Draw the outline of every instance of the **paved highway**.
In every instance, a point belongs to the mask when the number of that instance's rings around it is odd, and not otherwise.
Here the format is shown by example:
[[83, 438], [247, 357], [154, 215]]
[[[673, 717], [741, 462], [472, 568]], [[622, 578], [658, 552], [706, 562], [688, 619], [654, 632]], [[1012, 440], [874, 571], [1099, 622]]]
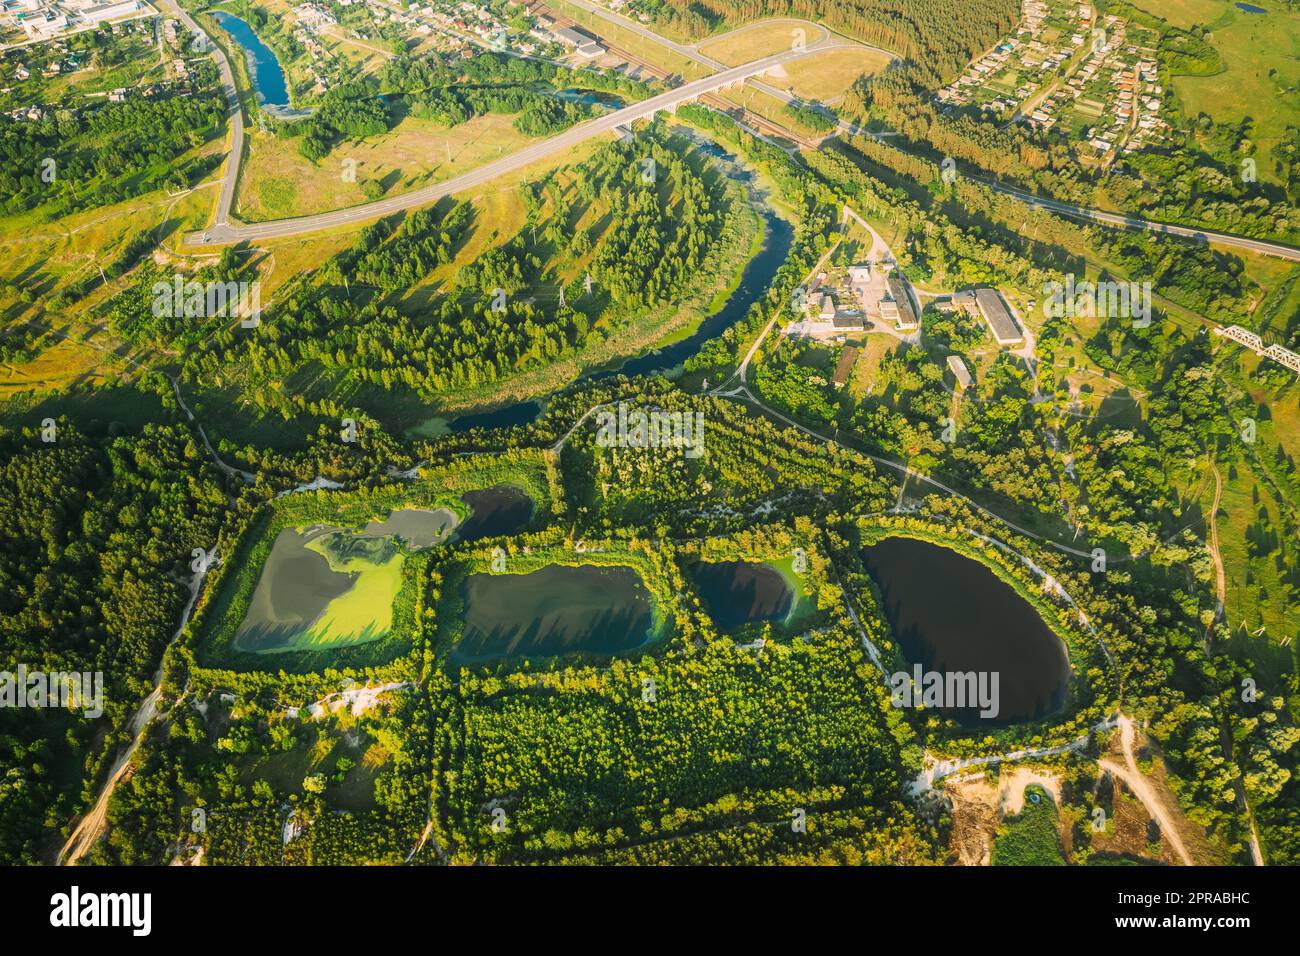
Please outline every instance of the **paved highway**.
[[[745, 82], [785, 103], [794, 102], [798, 97], [760, 81], [762, 73], [806, 55], [837, 48], [875, 48], [861, 43], [827, 39], [828, 33], [799, 50], [791, 49], [732, 69], [698, 51], [695, 46], [679, 43], [658, 34], [643, 25], [585, 0], [567, 2], [716, 71], [713, 75], [595, 119], [454, 178], [409, 193], [342, 210], [312, 216], [247, 225], [229, 223], [243, 144], [243, 127], [232, 73], [224, 54], [210, 42], [231, 106], [231, 153], [227, 161], [212, 228], [186, 236], [186, 243], [203, 246], [284, 237], [367, 220], [428, 204], [450, 194], [481, 185], [497, 177], [574, 146], [590, 138], [737, 82]], [[1117, 227], [1167, 234], [1300, 262], [1300, 249], [1276, 242], [1157, 222], [1134, 216], [1094, 209], [1036, 196], [990, 179], [976, 178], [990, 188], [1058, 214]], [[204, 33], [197, 23], [171, 0], [160, 0], [163, 6], [180, 18], [192, 31]], [[836, 117], [838, 130], [847, 134], [875, 135]]]
[[572, 149], [586, 140], [694, 99], [811, 54], [852, 44], [835, 41], [782, 52], [739, 66], [724, 69], [712, 75], [577, 125], [555, 136], [527, 146], [510, 155], [483, 165], [457, 177], [410, 192], [358, 206], [317, 215], [245, 225], [224, 222], [219, 209], [214, 225], [203, 231], [187, 235], [185, 241], [190, 245], [206, 246], [283, 237], [366, 221], [408, 209], [427, 205], [449, 195], [484, 184], [503, 175], [558, 153]]
[[[726, 69], [725, 64], [700, 52], [696, 45], [682, 44], [662, 36], [637, 22], [586, 0], [564, 0], [568, 3], [664, 47], [686, 58], [715, 70]], [[760, 91], [789, 105], [800, 99], [792, 94], [763, 82], [759, 79], [749, 79], [749, 84]], [[846, 44], [838, 44], [881, 53], [896, 61], [900, 59], [893, 52], [863, 43], [854, 41]], [[774, 21], [763, 21], [741, 27], [729, 33], [707, 38], [715, 41], [747, 31]], [[827, 49], [821, 43], [831, 37], [829, 30], [819, 27], [823, 33], [809, 44], [818, 45], [818, 49]], [[822, 109], [827, 115], [838, 120], [831, 111]]]
[[[1029, 204], [1066, 216], [1126, 228], [1167, 234], [1274, 256], [1292, 261], [1300, 261], [1300, 250], [1280, 243], [1194, 228], [1167, 224], [1129, 215], [1098, 210], [1035, 196], [1022, 190], [980, 177], [978, 181], [1001, 193], [1014, 196]], [[637, 34], [694, 61], [716, 69], [722, 69], [721, 63], [700, 53], [694, 46], [681, 44], [661, 36], [643, 25], [586, 0], [565, 0], [570, 4]], [[795, 101], [795, 96], [757, 80], [751, 80], [750, 85], [787, 103]], [[839, 132], [864, 135], [872, 134], [836, 117]]]
[[226, 161], [213, 220], [218, 224], [227, 223], [233, 203], [243, 149], [244, 131], [238, 95], [232, 70], [226, 56], [196, 21], [173, 0], [159, 0], [159, 6], [169, 14], [176, 17], [193, 33], [201, 36], [216, 63], [228, 104], [228, 115], [230, 127], [230, 148]]

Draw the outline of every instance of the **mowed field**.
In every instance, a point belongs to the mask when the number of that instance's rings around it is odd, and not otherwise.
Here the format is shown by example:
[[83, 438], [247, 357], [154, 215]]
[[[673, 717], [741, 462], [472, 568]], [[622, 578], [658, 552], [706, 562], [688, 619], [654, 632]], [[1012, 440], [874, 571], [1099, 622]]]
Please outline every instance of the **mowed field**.
[[[513, 129], [514, 115], [487, 114], [449, 128], [430, 120], [406, 116], [391, 131], [379, 136], [342, 143], [317, 164], [299, 154], [297, 139], [252, 134], [240, 178], [235, 210], [240, 219], [250, 222], [313, 214], [358, 205], [368, 201], [361, 186], [372, 179], [382, 184], [386, 195], [400, 194], [427, 184], [447, 180], [537, 140]], [[354, 163], [355, 177], [350, 180], [344, 176]]]
[[768, 85], [791, 93], [807, 100], [815, 100], [832, 107], [840, 103], [849, 87], [862, 75], [877, 73], [885, 68], [892, 59], [887, 53], [863, 48], [830, 50], [786, 65], [782, 68], [785, 75], [770, 75], [762, 79]]
[[[1233, 6], [1232, 0], [1128, 0], [1133, 6], [1162, 17], [1176, 27], [1186, 29], [1195, 26], [1213, 23]], [[1253, 3], [1257, 6], [1267, 6], [1263, 3]]]
[[1193, 117], [1203, 112], [1221, 122], [1236, 123], [1248, 117], [1255, 123], [1255, 153], [1261, 178], [1277, 181], [1272, 152], [1289, 125], [1295, 125], [1300, 117], [1300, 12], [1277, 0], [1252, 0], [1253, 5], [1266, 9], [1268, 14], [1253, 14], [1238, 10], [1230, 0], [1135, 0], [1135, 5], [1184, 28], [1198, 26], [1210, 29], [1209, 42], [1220, 52], [1226, 68], [1215, 76], [1177, 76], [1171, 82], [1186, 115]]
[[96, 306], [134, 281], [132, 272], [93, 288], [83, 300], [62, 311], [50, 311], [45, 305], [57, 291], [95, 273], [97, 266], [111, 263], [140, 232], [152, 231], [166, 240], [175, 229], [199, 227], [208, 215], [216, 190], [201, 188], [175, 197], [158, 191], [111, 206], [82, 211], [52, 223], [41, 223], [33, 212], [0, 220], [0, 280], [27, 291], [30, 302], [9, 291], [0, 291], [0, 320], [6, 335], [24, 336], [33, 331], [46, 335], [30, 359], [0, 364], [0, 401], [65, 389], [75, 384], [99, 384], [125, 376], [133, 377], [152, 362], [152, 357], [122, 345], [94, 312]]
[[701, 54], [717, 60], [729, 66], [734, 66], [790, 49], [799, 41], [808, 46], [829, 35], [825, 28], [809, 21], [796, 19], [784, 19], [759, 22], [701, 42], [697, 48]]

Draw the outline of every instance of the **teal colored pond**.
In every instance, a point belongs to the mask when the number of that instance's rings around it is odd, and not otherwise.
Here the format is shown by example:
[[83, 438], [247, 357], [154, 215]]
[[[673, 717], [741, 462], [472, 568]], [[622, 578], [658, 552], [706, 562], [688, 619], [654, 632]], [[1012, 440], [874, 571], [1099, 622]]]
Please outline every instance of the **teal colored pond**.
[[234, 639], [237, 650], [263, 653], [344, 647], [382, 638], [392, 627], [392, 606], [401, 585], [401, 571], [406, 555], [444, 541], [456, 527], [458, 517], [448, 509], [397, 508], [382, 520], [371, 520], [362, 527], [347, 528], [329, 524], [282, 529], [275, 539]]
[[652, 599], [638, 572], [629, 567], [551, 565], [526, 574], [471, 573], [462, 584], [464, 630], [461, 638], [447, 658], [453, 667], [533, 657], [554, 657], [581, 652], [605, 657], [637, 649], [649, 641], [653, 624]]

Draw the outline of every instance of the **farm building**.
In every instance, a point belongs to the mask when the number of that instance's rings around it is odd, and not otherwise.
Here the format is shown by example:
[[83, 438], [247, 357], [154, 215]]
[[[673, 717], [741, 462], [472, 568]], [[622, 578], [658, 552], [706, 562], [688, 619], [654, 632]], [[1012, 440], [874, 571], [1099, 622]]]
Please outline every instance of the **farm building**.
[[953, 375], [959, 390], [964, 390], [970, 387], [973, 380], [964, 362], [959, 355], [950, 355], [947, 359], [947, 366]]
[[919, 319], [906, 283], [896, 272], [888, 276], [887, 283], [888, 295], [880, 301], [882, 316], [893, 320], [900, 331], [911, 331], [919, 328]]
[[860, 349], [853, 346], [847, 346], [840, 355], [831, 383], [837, 388], [842, 387], [846, 384], [860, 355]]
[[553, 30], [555, 37], [565, 44], [573, 47], [578, 54], [586, 58], [596, 58], [605, 53], [605, 48], [593, 38], [569, 27], [562, 27]]

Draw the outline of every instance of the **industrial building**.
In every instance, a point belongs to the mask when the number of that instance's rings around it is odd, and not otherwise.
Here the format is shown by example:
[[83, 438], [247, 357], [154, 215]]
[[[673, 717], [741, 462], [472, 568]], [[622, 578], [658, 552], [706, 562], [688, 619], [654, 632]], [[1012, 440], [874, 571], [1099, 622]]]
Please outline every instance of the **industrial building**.
[[881, 317], [893, 322], [899, 331], [913, 331], [919, 328], [919, 318], [906, 283], [898, 273], [894, 272], [889, 275], [886, 282], [887, 295], [880, 300]]
[[552, 29], [554, 36], [567, 45], [572, 46], [577, 53], [585, 58], [592, 59], [600, 56], [606, 52], [604, 47], [593, 38], [572, 28], [564, 27]]
[[996, 289], [982, 288], [975, 290], [968, 290], [956, 293], [952, 298], [950, 308], [961, 309], [974, 317], [982, 319], [988, 327], [996, 343], [1001, 347], [1021, 345], [1024, 340], [1024, 334], [1004, 299]]

